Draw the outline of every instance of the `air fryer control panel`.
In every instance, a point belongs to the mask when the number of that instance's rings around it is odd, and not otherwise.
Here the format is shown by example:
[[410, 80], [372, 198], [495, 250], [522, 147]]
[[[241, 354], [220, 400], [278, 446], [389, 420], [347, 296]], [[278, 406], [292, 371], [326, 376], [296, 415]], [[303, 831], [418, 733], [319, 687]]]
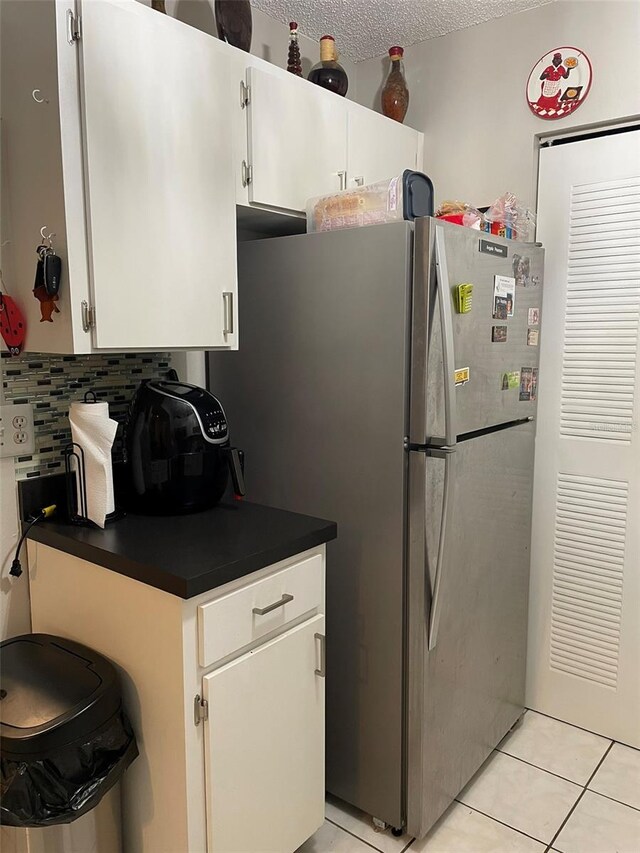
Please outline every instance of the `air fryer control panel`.
[[195, 414], [206, 440], [211, 443], [220, 444], [228, 440], [228, 425], [224, 411], [218, 399], [209, 392], [201, 388], [184, 383], [156, 381], [149, 384], [153, 389], [172, 398], [185, 402]]
[[205, 432], [210, 438], [217, 439], [226, 438], [228, 429], [226, 419], [223, 411], [218, 401], [214, 399], [217, 406], [209, 408], [200, 415]]

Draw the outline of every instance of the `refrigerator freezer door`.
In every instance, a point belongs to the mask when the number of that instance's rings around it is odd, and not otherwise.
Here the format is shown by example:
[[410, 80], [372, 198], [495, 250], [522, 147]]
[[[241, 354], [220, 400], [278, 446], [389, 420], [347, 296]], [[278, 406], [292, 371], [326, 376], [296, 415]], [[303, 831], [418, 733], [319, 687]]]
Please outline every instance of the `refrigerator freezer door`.
[[408, 327], [413, 228], [408, 222], [381, 226], [259, 241], [242, 245], [239, 254], [239, 290], [243, 320], [239, 352], [210, 354], [209, 387], [223, 402], [236, 442], [246, 453], [247, 499], [338, 521], [338, 538], [327, 549], [327, 790], [396, 827], [402, 823], [404, 706], [404, 556], [407, 453], [404, 448], [407, 414]]
[[409, 630], [408, 635], [408, 773], [407, 828], [411, 835], [423, 836], [439, 817], [522, 713], [524, 699], [534, 423], [525, 423], [458, 444], [453, 455], [453, 471], [451, 523], [444, 538], [445, 560], [441, 567], [438, 629], [434, 649], [428, 650], [427, 638], [442, 513], [445, 459], [418, 452], [410, 452], [409, 566], [408, 585]]
[[[412, 379], [411, 441], [420, 444], [445, 436], [443, 355], [449, 342], [442, 334], [441, 315], [435, 272], [436, 232], [442, 234], [439, 273], [446, 269], [453, 330], [455, 396], [456, 430], [458, 436], [490, 426], [534, 416], [536, 410], [544, 251], [541, 247], [496, 237], [463, 227], [430, 219], [416, 220], [417, 266], [430, 271], [429, 335], [426, 422], [420, 416], [418, 396], [412, 392], [416, 384]], [[473, 285], [471, 308], [467, 313], [457, 313], [456, 286], [468, 283]], [[479, 250], [488, 243], [495, 249], [489, 253]], [[447, 282], [443, 282], [442, 293], [447, 291]], [[507, 252], [503, 258], [496, 252]]]

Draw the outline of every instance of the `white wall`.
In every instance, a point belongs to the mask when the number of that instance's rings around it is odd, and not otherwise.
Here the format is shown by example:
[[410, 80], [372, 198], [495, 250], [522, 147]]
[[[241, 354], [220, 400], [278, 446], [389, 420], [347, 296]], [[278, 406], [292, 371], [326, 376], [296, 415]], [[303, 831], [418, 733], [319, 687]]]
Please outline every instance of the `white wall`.
[[[484, 207], [507, 189], [514, 192], [532, 206], [535, 202], [536, 161], [534, 135], [594, 123], [615, 120], [640, 114], [640, 2], [636, 0], [559, 0], [544, 6], [502, 18], [411, 46], [405, 51], [405, 66], [410, 92], [410, 104], [405, 123], [425, 133], [425, 170], [435, 183], [436, 200], [459, 199]], [[546, 121], [532, 115], [525, 98], [525, 85], [532, 66], [548, 50], [565, 44], [580, 47], [590, 57], [594, 71], [592, 88], [584, 104], [566, 120]], [[358, 101], [379, 110], [379, 94], [387, 68], [387, 60], [377, 59], [357, 64]]]
[[[0, 640], [30, 630], [28, 583], [26, 575], [19, 579], [12, 579], [8, 573], [12, 561], [18, 533], [17, 493], [14, 475], [14, 458], [0, 459]], [[0, 203], [0, 221], [6, 214], [6, 195], [1, 192], [4, 179], [5, 160], [2, 156], [2, 135], [0, 132], [0, 162], [2, 166], [0, 173]], [[0, 405], [4, 400], [4, 395], [2, 382], [7, 359], [2, 359], [0, 370]], [[2, 265], [2, 249], [0, 245], [0, 270]], [[0, 234], [4, 233], [0, 224]]]
[[18, 533], [17, 499], [13, 459], [0, 459], [0, 542], [1, 546], [0, 559], [0, 639], [29, 631], [30, 627], [28, 581], [26, 574], [18, 579], [11, 578], [8, 573], [12, 561]]

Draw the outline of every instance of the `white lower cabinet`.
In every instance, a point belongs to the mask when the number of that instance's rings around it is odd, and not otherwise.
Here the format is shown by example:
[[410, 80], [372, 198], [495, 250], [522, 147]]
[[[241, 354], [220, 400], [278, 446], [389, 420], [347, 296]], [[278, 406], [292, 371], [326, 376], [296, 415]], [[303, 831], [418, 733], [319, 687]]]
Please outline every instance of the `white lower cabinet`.
[[123, 702], [137, 738], [139, 754], [122, 778], [122, 853], [294, 853], [322, 824], [324, 817], [325, 686], [324, 669], [325, 545], [319, 546], [187, 600], [53, 548], [30, 541], [29, 556], [32, 621], [33, 631], [60, 635], [87, 645], [111, 659], [122, 674]]
[[208, 853], [281, 853], [295, 850], [322, 825], [324, 814], [324, 616], [318, 615], [204, 677], [203, 695], [208, 704], [208, 718], [205, 728], [205, 753]]

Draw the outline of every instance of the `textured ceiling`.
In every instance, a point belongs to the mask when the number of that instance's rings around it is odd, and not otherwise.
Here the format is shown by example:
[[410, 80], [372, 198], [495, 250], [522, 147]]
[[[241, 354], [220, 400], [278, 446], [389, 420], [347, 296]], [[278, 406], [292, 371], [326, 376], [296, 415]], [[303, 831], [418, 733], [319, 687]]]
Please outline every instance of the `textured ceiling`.
[[553, 0], [251, 0], [252, 6], [285, 23], [296, 20], [302, 33], [316, 39], [326, 33], [334, 35], [340, 53], [352, 60], [357, 61], [384, 55], [390, 46], [398, 44], [404, 47], [496, 18], [546, 4]]

